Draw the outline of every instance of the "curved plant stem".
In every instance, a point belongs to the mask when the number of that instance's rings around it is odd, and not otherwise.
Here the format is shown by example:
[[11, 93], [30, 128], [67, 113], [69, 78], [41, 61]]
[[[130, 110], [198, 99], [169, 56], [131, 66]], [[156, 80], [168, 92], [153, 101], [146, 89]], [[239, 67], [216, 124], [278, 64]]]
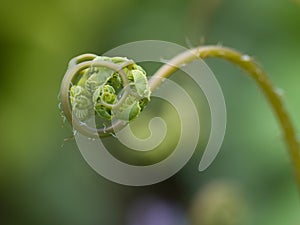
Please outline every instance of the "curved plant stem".
[[253, 59], [232, 49], [219, 46], [203, 46], [188, 50], [176, 56], [158, 70], [152, 77], [149, 82], [151, 91], [154, 91], [164, 79], [168, 77], [181, 66], [199, 58], [204, 59], [204, 58], [213, 57], [222, 58], [231, 62], [239, 66], [246, 71], [251, 78], [253, 78], [264, 94], [272, 107], [275, 114], [279, 121], [288, 150], [290, 156], [292, 161], [298, 185], [298, 190], [300, 190], [300, 144], [296, 137], [296, 133], [289, 116], [285, 108], [280, 96], [266, 74]]

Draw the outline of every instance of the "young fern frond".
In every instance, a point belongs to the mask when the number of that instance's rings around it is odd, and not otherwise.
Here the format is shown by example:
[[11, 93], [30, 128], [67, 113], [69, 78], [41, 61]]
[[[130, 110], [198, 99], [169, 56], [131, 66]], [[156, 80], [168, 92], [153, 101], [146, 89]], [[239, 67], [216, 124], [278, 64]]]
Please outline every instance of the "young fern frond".
[[[280, 96], [270, 81], [265, 73], [255, 61], [250, 57], [232, 49], [220, 46], [201, 46], [184, 52], [176, 56], [165, 64], [147, 81], [145, 71], [139, 66], [132, 61], [121, 57], [110, 58], [106, 57], [98, 57], [92, 54], [85, 54], [75, 58], [70, 61], [68, 70], [62, 82], [61, 89], [61, 103], [62, 109], [66, 117], [76, 130], [89, 137], [103, 136], [118, 130], [125, 126], [127, 122], [137, 117], [150, 99], [151, 92], [154, 92], [163, 80], [168, 77], [180, 67], [198, 59], [204, 59], [210, 57], [215, 57], [225, 59], [242, 68], [258, 85], [266, 97], [279, 121], [292, 163], [294, 168], [299, 189], [300, 191], [300, 144], [296, 136], [295, 130]], [[117, 122], [101, 128], [92, 128], [83, 122], [89, 114], [95, 112], [101, 117], [109, 121], [115, 116]], [[72, 120], [72, 111], [75, 116]]]
[[[87, 136], [94, 137], [99, 135], [104, 136], [114, 132], [123, 126], [129, 121], [137, 117], [145, 106], [150, 100], [150, 89], [146, 76], [146, 72], [132, 61], [122, 57], [112, 57], [98, 56], [90, 54], [86, 54], [77, 57], [71, 60], [66, 74], [62, 82], [60, 94], [61, 96], [61, 106], [66, 117], [75, 129]], [[92, 128], [87, 125], [88, 118], [96, 114], [104, 125], [100, 128]], [[118, 121], [112, 124], [112, 120]]]

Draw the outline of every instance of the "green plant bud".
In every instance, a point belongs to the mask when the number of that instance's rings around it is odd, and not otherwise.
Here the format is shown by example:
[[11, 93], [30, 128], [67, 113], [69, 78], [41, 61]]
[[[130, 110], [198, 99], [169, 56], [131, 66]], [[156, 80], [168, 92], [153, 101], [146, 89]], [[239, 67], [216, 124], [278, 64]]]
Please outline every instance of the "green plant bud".
[[[97, 60], [108, 61], [117, 64], [121, 66], [126, 65], [121, 69], [127, 78], [129, 86], [124, 87], [123, 80], [118, 72], [106, 67], [97, 67], [93, 66], [81, 72], [82, 73], [78, 83], [71, 88], [70, 101], [75, 115], [81, 120], [86, 120], [90, 113], [92, 111], [96, 112], [98, 116], [109, 121], [113, 118], [129, 121], [137, 117], [149, 101], [151, 93], [145, 71], [139, 66], [134, 63], [127, 65], [129, 61], [127, 58], [121, 57], [113, 57], [113, 58], [102, 56], [98, 56], [92, 61]], [[122, 103], [118, 104], [119, 99], [122, 99]], [[121, 97], [125, 94], [125, 100]]]
[[110, 104], [116, 103], [115, 102], [117, 98], [116, 93], [115, 95], [115, 90], [112, 86], [108, 85], [104, 85], [97, 88], [93, 95], [93, 101], [94, 105], [97, 105], [99, 103], [101, 104], [103, 102]]

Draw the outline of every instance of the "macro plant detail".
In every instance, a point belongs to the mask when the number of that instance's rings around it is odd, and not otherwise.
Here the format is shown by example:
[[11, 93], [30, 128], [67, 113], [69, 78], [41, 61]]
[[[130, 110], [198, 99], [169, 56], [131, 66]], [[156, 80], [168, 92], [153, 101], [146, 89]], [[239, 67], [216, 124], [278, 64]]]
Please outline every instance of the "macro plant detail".
[[[116, 57], [111, 58], [101, 56], [103, 57], [97, 57], [92, 61], [101, 61], [114, 63], [122, 67], [122, 75], [126, 75], [121, 78], [119, 73], [105, 67], [91, 67], [81, 72], [82, 74], [76, 85], [73, 85], [70, 90], [70, 98], [73, 112], [77, 118], [83, 121], [87, 119], [90, 113], [96, 112], [98, 116], [104, 119], [111, 120], [113, 116], [118, 119], [127, 120], [129, 121], [138, 116], [138, 115], [150, 99], [150, 92], [145, 72], [142, 68], [126, 58]], [[123, 97], [120, 92], [124, 89], [126, 93], [122, 93]]]
[[[76, 57], [70, 61], [69, 66], [70, 75], [67, 79], [64, 87], [61, 91], [63, 108], [71, 109], [75, 119], [81, 127], [87, 124], [92, 114], [97, 114], [98, 123], [104, 127], [95, 132], [105, 135], [106, 132], [113, 132], [106, 127], [113, 119], [117, 119], [125, 124], [129, 121], [137, 117], [150, 100], [150, 90], [146, 76], [146, 72], [138, 65], [124, 57], [113, 57], [97, 56], [89, 54]], [[91, 59], [83, 62], [85, 67], [78, 69], [77, 63], [87, 59]], [[71, 111], [64, 113], [70, 121]], [[66, 90], [65, 87], [69, 85], [68, 81], [72, 86]], [[70, 106], [67, 100], [70, 99]]]
[[56, 224], [159, 225], [243, 225], [250, 224], [277, 225], [294, 225], [300, 223], [300, 66], [299, 62], [300, 36], [300, 0], [276, 1], [269, 0], [240, 1], [236, 0], [120, 1], [45, 1], [4, 1], [0, 8], [2, 64], [1, 97], [1, 162], [1, 224], [48, 225]]
[[[278, 92], [259, 65], [250, 57], [232, 49], [220, 46], [201, 46], [186, 51], [179, 54], [170, 60], [160, 68], [147, 80], [145, 71], [131, 60], [121, 57], [115, 57], [111, 58], [89, 54], [85, 54], [75, 58], [70, 61], [68, 70], [62, 82], [61, 89], [61, 101], [62, 109], [69, 122], [73, 124], [74, 129], [89, 137], [106, 136], [119, 130], [132, 120], [138, 116], [149, 101], [151, 95], [160, 85], [163, 81], [179, 68], [197, 59], [203, 59], [211, 57], [222, 58], [242, 68], [257, 84], [266, 97], [279, 121], [288, 150], [294, 169], [299, 187], [300, 187], [300, 145], [295, 130]], [[96, 129], [88, 126], [87, 119], [91, 113], [97, 113], [100, 127]], [[118, 120], [112, 123], [113, 119]], [[72, 114], [75, 115], [72, 119]]]

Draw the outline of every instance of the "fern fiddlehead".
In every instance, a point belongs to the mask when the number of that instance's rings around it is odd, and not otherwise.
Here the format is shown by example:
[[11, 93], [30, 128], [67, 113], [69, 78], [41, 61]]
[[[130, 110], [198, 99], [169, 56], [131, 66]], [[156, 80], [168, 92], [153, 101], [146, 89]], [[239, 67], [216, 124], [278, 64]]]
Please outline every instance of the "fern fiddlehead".
[[[62, 82], [61, 89], [61, 103], [62, 109], [67, 118], [74, 128], [83, 134], [92, 137], [100, 135], [103, 136], [122, 128], [129, 121], [137, 117], [150, 99], [151, 94], [160, 84], [164, 79], [168, 77], [181, 66], [200, 58], [202, 59], [210, 57], [222, 58], [229, 61], [245, 70], [250, 77], [256, 82], [266, 97], [279, 121], [288, 150], [294, 169], [299, 188], [300, 190], [300, 144], [297, 138], [295, 129], [281, 99], [276, 90], [264, 72], [253, 59], [248, 56], [229, 48], [218, 46], [201, 46], [182, 53], [176, 56], [163, 66], [147, 81], [145, 71], [139, 66], [132, 61], [121, 57], [110, 58], [106, 57], [101, 57], [91, 54], [85, 54], [75, 58], [70, 61], [68, 70]], [[85, 121], [90, 113], [95, 113], [101, 118], [109, 122], [115, 117], [118, 122], [95, 129], [88, 126]], [[72, 120], [72, 112], [74, 116]]]
[[[61, 97], [62, 108], [68, 120], [73, 124], [75, 129], [84, 134], [89, 136], [106, 135], [121, 127], [129, 121], [137, 117], [150, 100], [150, 90], [146, 76], [146, 72], [138, 65], [131, 60], [121, 57], [112, 57], [112, 58], [90, 54], [85, 54], [75, 58], [70, 61], [68, 70], [63, 80], [60, 93]], [[87, 122], [90, 117], [95, 112], [104, 126], [96, 129], [87, 126]], [[114, 118], [119, 122], [108, 125]]]

